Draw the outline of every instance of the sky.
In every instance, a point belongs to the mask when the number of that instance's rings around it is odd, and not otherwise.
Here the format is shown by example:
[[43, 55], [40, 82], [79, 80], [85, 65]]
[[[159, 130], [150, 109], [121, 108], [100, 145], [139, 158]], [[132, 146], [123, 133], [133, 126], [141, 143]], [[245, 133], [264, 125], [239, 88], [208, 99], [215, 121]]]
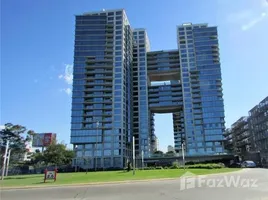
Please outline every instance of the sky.
[[[125, 9], [132, 28], [146, 28], [151, 44], [151, 50], [165, 50], [177, 48], [176, 39], [176, 26], [186, 22], [199, 23], [207, 23], [213, 26], [218, 26], [221, 64], [222, 71], [226, 121], [226, 128], [242, 116], [247, 115], [248, 111], [268, 95], [268, 36], [268, 0], [170, 0], [166, 1], [160, 0], [100, 0], [96, 1], [82, 0], [23, 0], [1, 0], [1, 89], [0, 108], [1, 114], [0, 125], [10, 122], [14, 124], [20, 124], [39, 133], [50, 132], [57, 133], [58, 140], [70, 144], [71, 99], [73, 54], [74, 46], [74, 29], [75, 15], [87, 12], [121, 8]], [[167, 145], [173, 144], [172, 114], [158, 114], [156, 118], [156, 134], [159, 139], [160, 149], [166, 151]]]

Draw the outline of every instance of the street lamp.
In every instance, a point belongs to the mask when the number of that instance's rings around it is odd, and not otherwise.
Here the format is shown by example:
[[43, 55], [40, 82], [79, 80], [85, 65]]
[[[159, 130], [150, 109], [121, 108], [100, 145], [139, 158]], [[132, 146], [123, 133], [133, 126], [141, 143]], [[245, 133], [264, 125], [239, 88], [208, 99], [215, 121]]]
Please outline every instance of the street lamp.
[[98, 136], [99, 122], [99, 121], [96, 122], [97, 132], [96, 140], [95, 149], [95, 170], [96, 172], [97, 164], [97, 150]]
[[135, 160], [135, 138], [133, 135], [133, 137], [132, 141], [133, 139], [132, 144], [132, 149], [133, 153], [132, 151], [133, 156], [132, 154], [133, 164], [133, 175], [135, 175], [135, 163], [136, 165]]
[[11, 153], [11, 149], [10, 148], [8, 152], [7, 163], [6, 168], [6, 172], [5, 176], [8, 176], [9, 165]]
[[144, 169], [144, 152], [143, 148], [141, 153], [142, 161], [142, 169]]
[[75, 172], [77, 172], [77, 152], [78, 146], [76, 145], [74, 146], [76, 157], [74, 158], [75, 164]]
[[[141, 157], [142, 165], [142, 169], [144, 169], [144, 154], [146, 151], [144, 150], [146, 150], [145, 147], [146, 139], [142, 139], [142, 146]], [[145, 152], [144, 152], [144, 151], [145, 151]]]
[[5, 171], [6, 163], [7, 156], [9, 145], [9, 140], [7, 140], [6, 145], [4, 157], [3, 165], [2, 169], [2, 173], [1, 180], [4, 180]]
[[185, 171], [185, 161], [184, 148], [184, 141], [183, 139], [181, 146], [182, 144], [182, 151], [183, 165]]

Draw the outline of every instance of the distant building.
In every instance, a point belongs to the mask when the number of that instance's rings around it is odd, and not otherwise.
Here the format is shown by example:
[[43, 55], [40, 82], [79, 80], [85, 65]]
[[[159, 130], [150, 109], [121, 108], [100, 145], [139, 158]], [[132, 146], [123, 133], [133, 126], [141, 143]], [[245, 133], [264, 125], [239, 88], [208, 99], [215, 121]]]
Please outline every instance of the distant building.
[[[230, 142], [228, 143], [232, 145], [227, 146], [233, 153], [237, 155], [242, 156], [251, 151], [251, 143], [252, 135], [250, 132], [248, 122], [248, 117], [244, 117], [246, 116], [242, 117], [233, 124], [230, 129], [227, 130], [225, 135], [226, 135], [226, 140]], [[227, 132], [228, 133], [230, 134], [227, 135]]]
[[173, 146], [172, 145], [168, 145], [167, 150], [167, 152], [172, 152], [170, 151], [174, 152], [175, 151]]
[[234, 144], [233, 133], [231, 128], [230, 128], [226, 129], [226, 130], [224, 134], [225, 139], [224, 143], [225, 149], [227, 153], [233, 153], [234, 151]]
[[239, 156], [243, 160], [248, 159], [263, 163], [263, 165], [268, 166], [268, 97], [267, 97], [249, 111], [249, 116], [242, 117], [233, 124], [230, 129], [227, 129], [224, 134], [225, 140], [225, 146], [226, 150], [234, 154]]
[[260, 157], [267, 165], [268, 167], [268, 96], [264, 99], [257, 105], [249, 111], [249, 127], [251, 131], [252, 135], [252, 150], [260, 153]]
[[13, 153], [12, 157], [18, 161], [30, 161], [32, 157], [32, 156], [34, 153], [35, 152], [32, 146], [32, 141], [30, 141], [25, 144], [26, 146], [26, 151], [25, 153], [21, 153], [14, 155]]
[[158, 139], [154, 134], [151, 139], [152, 139], [151, 142], [151, 151], [154, 152], [159, 150], [159, 140]]
[[159, 148], [159, 140], [157, 136], [156, 138], [156, 149], [158, 152]]

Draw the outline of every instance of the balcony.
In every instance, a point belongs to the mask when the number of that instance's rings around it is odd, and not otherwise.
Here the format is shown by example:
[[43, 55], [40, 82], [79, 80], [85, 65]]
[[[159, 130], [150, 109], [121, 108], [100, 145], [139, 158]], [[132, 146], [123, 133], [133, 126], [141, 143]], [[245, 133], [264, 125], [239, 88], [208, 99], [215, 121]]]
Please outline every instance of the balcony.
[[112, 82], [103, 82], [99, 83], [95, 82], [86, 82], [85, 85], [88, 86], [92, 86], [97, 85], [95, 86], [104, 85], [102, 86], [107, 85], [112, 85]]
[[196, 88], [200, 88], [200, 84], [191, 84], [191, 86], [193, 89]]

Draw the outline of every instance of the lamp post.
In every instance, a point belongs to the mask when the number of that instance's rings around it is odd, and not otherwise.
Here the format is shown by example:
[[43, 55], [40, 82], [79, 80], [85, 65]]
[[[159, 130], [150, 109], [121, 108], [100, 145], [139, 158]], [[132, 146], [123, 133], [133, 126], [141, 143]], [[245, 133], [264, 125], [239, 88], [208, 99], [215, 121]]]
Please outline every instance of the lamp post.
[[133, 145], [132, 149], [133, 147], [133, 175], [135, 175], [135, 138], [133, 135], [133, 142], [132, 147]]
[[182, 141], [182, 151], [183, 165], [185, 171], [185, 161], [184, 148], [184, 141]]
[[2, 169], [2, 173], [1, 180], [4, 180], [5, 170], [6, 166], [6, 162], [7, 156], [9, 145], [9, 140], [7, 140], [6, 145], [4, 157], [3, 165]]
[[97, 151], [98, 147], [97, 149], [98, 139], [98, 133], [99, 125], [99, 121], [96, 122], [97, 132], [96, 140], [95, 149], [95, 172], [97, 169]]
[[5, 176], [8, 176], [9, 165], [11, 153], [11, 149], [10, 148], [8, 152], [7, 163], [6, 168], [6, 172]]
[[142, 159], [142, 169], [144, 169], [144, 151], [143, 149], [141, 153]]
[[77, 172], [77, 147], [78, 149], [77, 145], [74, 146], [76, 157], [74, 158], [75, 164], [75, 172]]

